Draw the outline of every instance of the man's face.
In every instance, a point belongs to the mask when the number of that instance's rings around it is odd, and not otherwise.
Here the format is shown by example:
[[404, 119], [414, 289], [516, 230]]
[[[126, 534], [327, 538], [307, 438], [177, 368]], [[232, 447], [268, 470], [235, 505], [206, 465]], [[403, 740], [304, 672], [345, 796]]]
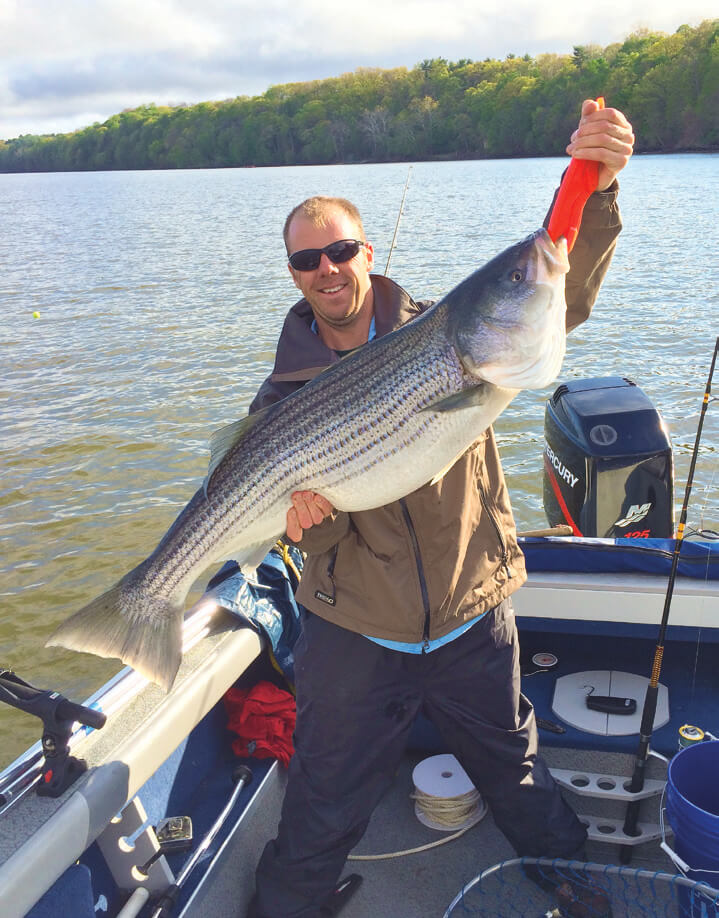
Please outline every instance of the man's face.
[[[311, 271], [297, 271], [290, 266], [290, 272], [296, 285], [311, 306], [319, 325], [325, 323], [335, 330], [347, 329], [354, 323], [363, 307], [371, 289], [369, 273], [373, 264], [373, 247], [368, 242], [352, 260], [334, 265], [323, 252], [318, 268]], [[360, 229], [352, 218], [341, 210], [334, 210], [324, 226], [318, 227], [301, 215], [296, 215], [290, 226], [287, 239], [290, 254], [309, 248], [322, 248], [334, 242], [344, 239], [361, 239]]]

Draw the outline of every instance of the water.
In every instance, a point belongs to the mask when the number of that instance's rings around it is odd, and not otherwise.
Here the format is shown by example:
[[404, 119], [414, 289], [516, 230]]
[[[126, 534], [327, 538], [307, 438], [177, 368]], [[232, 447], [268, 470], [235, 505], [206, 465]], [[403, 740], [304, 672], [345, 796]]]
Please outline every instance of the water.
[[[43, 647], [54, 626], [146, 556], [205, 475], [209, 434], [242, 414], [270, 367], [284, 314], [296, 297], [286, 265], [280, 232], [288, 209], [312, 193], [350, 196], [361, 208], [380, 271], [386, 263], [408, 170], [407, 165], [378, 165], [160, 172], [0, 175], [3, 227], [0, 239], [0, 343], [0, 664], [39, 686], [56, 688], [81, 701], [120, 667], [116, 662]], [[622, 178], [621, 204], [626, 228], [591, 320], [571, 334], [562, 377], [626, 374], [640, 384], [664, 415], [675, 445], [678, 504], [681, 500], [713, 346], [718, 331], [719, 281], [716, 253], [718, 156], [635, 157]], [[561, 159], [413, 164], [391, 275], [417, 298], [439, 296], [491, 256], [540, 225], [564, 163]], [[542, 525], [541, 458], [544, 404], [552, 389], [520, 395], [500, 419], [497, 430], [520, 529]], [[719, 502], [716, 482], [719, 408], [708, 411], [689, 521], [719, 530]], [[0, 766], [10, 761], [39, 736], [39, 722], [5, 707], [0, 708]]]

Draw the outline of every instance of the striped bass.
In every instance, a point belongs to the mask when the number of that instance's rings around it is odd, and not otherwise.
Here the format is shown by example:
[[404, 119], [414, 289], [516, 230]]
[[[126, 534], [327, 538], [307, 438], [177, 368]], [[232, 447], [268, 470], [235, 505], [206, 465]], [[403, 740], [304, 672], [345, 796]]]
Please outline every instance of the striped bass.
[[495, 419], [521, 389], [547, 387], [559, 373], [565, 350], [564, 276], [569, 268], [564, 238], [555, 245], [543, 228], [489, 261], [428, 310], [399, 329], [360, 348], [281, 401], [217, 432], [212, 438], [208, 476], [149, 557], [105, 593], [64, 621], [47, 644], [118, 658], [169, 691], [180, 665], [183, 609], [190, 587], [209, 565], [232, 557], [245, 572], [257, 566], [284, 531], [293, 491], [317, 491], [339, 510], [360, 512], [390, 503], [441, 477]]

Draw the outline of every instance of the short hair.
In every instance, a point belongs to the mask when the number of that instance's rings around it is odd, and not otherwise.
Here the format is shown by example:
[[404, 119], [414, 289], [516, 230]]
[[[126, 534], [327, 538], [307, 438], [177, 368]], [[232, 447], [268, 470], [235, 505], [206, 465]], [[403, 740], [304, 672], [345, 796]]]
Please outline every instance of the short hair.
[[362, 219], [358, 208], [351, 202], [345, 198], [324, 196], [314, 196], [305, 200], [292, 209], [286, 219], [283, 231], [283, 238], [289, 255], [288, 239], [290, 226], [295, 216], [300, 215], [306, 218], [316, 226], [320, 227], [326, 225], [333, 211], [341, 211], [348, 215], [358, 226], [360, 233], [361, 241], [366, 241]]

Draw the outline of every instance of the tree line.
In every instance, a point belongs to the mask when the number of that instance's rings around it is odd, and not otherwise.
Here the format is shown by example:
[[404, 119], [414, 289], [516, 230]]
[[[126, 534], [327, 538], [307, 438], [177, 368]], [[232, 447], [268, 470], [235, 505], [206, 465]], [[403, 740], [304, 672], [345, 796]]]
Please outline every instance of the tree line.
[[623, 111], [635, 127], [636, 151], [719, 150], [719, 18], [693, 28], [684, 24], [672, 35], [643, 29], [631, 34], [620, 44], [575, 46], [573, 53], [450, 62], [440, 57], [422, 61], [411, 69], [362, 68], [335, 78], [274, 86], [260, 96], [169, 107], [149, 104], [111, 116], [108, 120], [68, 134], [23, 136], [0, 143], [0, 172], [11, 172], [228, 167], [556, 155], [561, 154], [576, 123], [581, 99], [604, 95], [608, 104]]

